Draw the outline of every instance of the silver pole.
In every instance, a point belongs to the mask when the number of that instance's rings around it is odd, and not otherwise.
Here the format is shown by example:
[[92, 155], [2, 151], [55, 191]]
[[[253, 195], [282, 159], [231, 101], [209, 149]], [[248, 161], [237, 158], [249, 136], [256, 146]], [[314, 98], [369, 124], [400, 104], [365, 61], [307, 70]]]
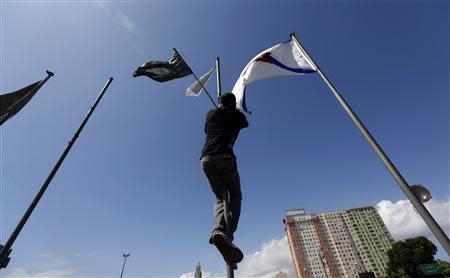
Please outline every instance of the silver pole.
[[[228, 190], [225, 185], [223, 188], [222, 194], [224, 210], [225, 219], [225, 223], [227, 235], [231, 236], [231, 222], [229, 212], [229, 195]], [[216, 68], [217, 86], [218, 102], [220, 106], [222, 93], [221, 85], [220, 64], [220, 59], [218, 56], [216, 59]], [[236, 267], [236, 264], [232, 265], [227, 263], [227, 278], [234, 278], [234, 267]]]
[[325, 82], [344, 109], [363, 135], [394, 178], [406, 196], [438, 240], [449, 256], [450, 254], [450, 240], [438, 224], [419, 199], [416, 197], [411, 189], [400, 173], [381, 148], [367, 129], [350, 107], [345, 100], [339, 93], [321, 70], [309, 55], [297, 39], [294, 32], [290, 35], [295, 44], [299, 49], [313, 65], [321, 77]]

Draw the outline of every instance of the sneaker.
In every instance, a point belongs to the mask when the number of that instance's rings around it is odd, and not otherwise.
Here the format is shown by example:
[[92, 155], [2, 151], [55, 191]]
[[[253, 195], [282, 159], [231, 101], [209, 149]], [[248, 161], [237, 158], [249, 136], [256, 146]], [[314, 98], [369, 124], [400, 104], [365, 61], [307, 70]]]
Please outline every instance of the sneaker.
[[212, 236], [212, 240], [214, 245], [215, 245], [222, 255], [227, 263], [230, 264], [235, 264], [241, 262], [243, 258], [243, 254], [241, 250], [234, 244], [231, 241], [224, 233], [219, 231], [215, 231]]

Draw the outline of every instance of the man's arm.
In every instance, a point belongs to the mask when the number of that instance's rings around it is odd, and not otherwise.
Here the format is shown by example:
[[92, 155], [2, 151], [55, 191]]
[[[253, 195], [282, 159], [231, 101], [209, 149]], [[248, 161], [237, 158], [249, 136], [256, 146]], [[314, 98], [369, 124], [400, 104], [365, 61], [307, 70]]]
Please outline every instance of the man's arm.
[[239, 116], [240, 128], [246, 128], [250, 125], [249, 124], [245, 116], [242, 112], [239, 111], [238, 114], [239, 112]]

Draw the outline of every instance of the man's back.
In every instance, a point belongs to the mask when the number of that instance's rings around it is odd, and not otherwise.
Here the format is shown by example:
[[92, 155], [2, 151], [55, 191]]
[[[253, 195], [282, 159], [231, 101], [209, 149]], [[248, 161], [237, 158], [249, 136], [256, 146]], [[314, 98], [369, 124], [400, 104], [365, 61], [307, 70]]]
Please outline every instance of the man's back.
[[221, 155], [228, 154], [234, 156], [233, 147], [239, 133], [240, 129], [248, 127], [248, 123], [244, 115], [235, 108], [228, 108], [223, 107], [211, 110], [207, 113], [205, 125], [206, 141], [202, 151], [201, 157]]

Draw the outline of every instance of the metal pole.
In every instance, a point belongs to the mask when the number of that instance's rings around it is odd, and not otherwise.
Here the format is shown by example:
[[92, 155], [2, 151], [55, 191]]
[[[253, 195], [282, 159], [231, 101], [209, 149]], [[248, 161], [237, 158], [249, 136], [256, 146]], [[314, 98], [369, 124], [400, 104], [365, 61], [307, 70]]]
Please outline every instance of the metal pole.
[[[46, 73], [47, 73], [47, 77], [34, 86], [28, 93], [15, 103], [16, 104], [31, 94], [33, 94], [38, 90], [53, 76], [54, 76], [54, 73], [47, 70]], [[0, 120], [0, 126], [7, 120], [10, 118], [9, 115], [10, 112], [8, 112], [7, 116]]]
[[[224, 185], [222, 195], [223, 199], [225, 222], [227, 234], [229, 236], [231, 236], [231, 231], [232, 227], [231, 226], [231, 222], [229, 212], [229, 194], [227, 189]], [[228, 264], [227, 262], [227, 268], [226, 266], [227, 272], [227, 278], [234, 278], [234, 267], [236, 267], [236, 264]]]
[[125, 266], [127, 258], [131, 255], [129, 254], [123, 254], [124, 260], [121, 273], [120, 278], [124, 277], [123, 276]]
[[220, 64], [220, 59], [218, 56], [216, 59], [216, 70], [217, 84], [218, 102], [220, 105], [221, 101], [222, 92], [221, 83]]
[[34, 209], [45, 192], [50, 183], [72, 147], [94, 110], [109, 86], [113, 79], [111, 76], [108, 80], [92, 106], [85, 117], [83, 121], [76, 132], [72, 138], [69, 142], [66, 148], [55, 165], [50, 174], [45, 181], [25, 213], [18, 224], [6, 243], [3, 247], [0, 252], [0, 268], [6, 267], [5, 262], [11, 250], [12, 245], [16, 239], [22, 229], [31, 215]]
[[[225, 220], [226, 231], [227, 235], [231, 237], [232, 231], [230, 216], [229, 211], [229, 196], [228, 189], [224, 185], [222, 193], [224, 210]], [[221, 101], [222, 92], [221, 85], [220, 64], [220, 59], [218, 56], [216, 59], [216, 66], [217, 86], [218, 102], [220, 105]], [[227, 262], [227, 278], [234, 278], [234, 269], [237, 268], [236, 264], [228, 264]]]
[[185, 63], [193, 75], [195, 79], [199, 82], [203, 89], [206, 93], [209, 98], [215, 107], [217, 108], [217, 105], [212, 98], [208, 91], [203, 84], [192, 70], [189, 66], [188, 64], [180, 54], [174, 47], [173, 49], [178, 55]]
[[328, 86], [334, 95], [355, 124], [381, 160], [394, 178], [406, 196], [438, 240], [449, 256], [450, 254], [450, 240], [439, 225], [421, 202], [415, 195], [403, 177], [381, 148], [367, 129], [350, 107], [345, 100], [339, 93], [325, 75], [315, 63], [302, 46], [295, 36], [295, 33], [291, 33], [291, 37], [298, 48], [317, 69], [318, 73]]

